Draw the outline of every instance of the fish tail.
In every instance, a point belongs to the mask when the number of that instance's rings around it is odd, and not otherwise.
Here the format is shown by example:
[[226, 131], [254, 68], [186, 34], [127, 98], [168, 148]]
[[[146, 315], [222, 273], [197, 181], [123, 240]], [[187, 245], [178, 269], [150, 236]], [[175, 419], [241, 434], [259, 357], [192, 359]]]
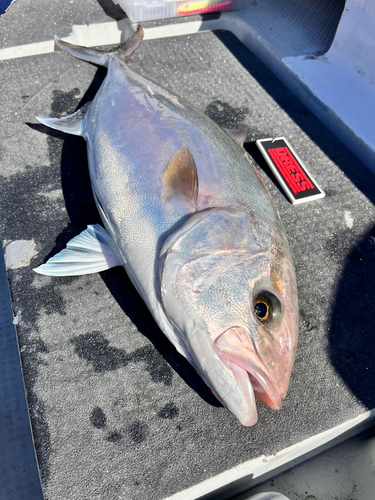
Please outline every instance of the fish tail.
[[100, 66], [108, 67], [108, 63], [111, 55], [116, 54], [121, 59], [127, 62], [143, 40], [144, 32], [142, 28], [138, 26], [137, 31], [128, 39], [117, 47], [108, 52], [72, 44], [64, 41], [55, 36], [54, 39], [57, 46], [61, 49], [78, 58]]
[[133, 54], [142, 42], [144, 36], [144, 32], [141, 26], [138, 26], [136, 32], [129, 38], [124, 42], [119, 45], [115, 50], [116, 54], [126, 62], [128, 62]]

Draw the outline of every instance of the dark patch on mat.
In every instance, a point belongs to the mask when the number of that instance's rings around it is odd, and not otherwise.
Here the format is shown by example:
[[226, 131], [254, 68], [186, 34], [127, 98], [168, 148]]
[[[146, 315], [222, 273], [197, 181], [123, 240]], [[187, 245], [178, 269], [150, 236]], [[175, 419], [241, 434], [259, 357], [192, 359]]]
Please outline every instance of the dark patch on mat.
[[128, 362], [128, 356], [124, 350], [113, 347], [109, 345], [109, 341], [99, 332], [93, 332], [91, 333], [83, 334], [73, 338], [71, 341], [75, 346], [75, 350], [79, 357], [83, 358], [92, 363], [93, 363], [94, 371], [99, 372], [103, 372], [115, 370], [122, 366], [126, 366]]
[[110, 346], [108, 341], [99, 331], [80, 335], [71, 339], [72, 344], [74, 344], [77, 355], [93, 363], [94, 371], [99, 372], [103, 372], [115, 370], [121, 367], [126, 367], [129, 362], [145, 362], [145, 367], [154, 382], [163, 383], [168, 386], [172, 384], [172, 371], [170, 367], [159, 353], [151, 346], [145, 346], [136, 350], [128, 355], [125, 350]]
[[240, 124], [247, 116], [249, 112], [248, 107], [235, 108], [226, 103], [219, 100], [215, 100], [205, 108], [205, 114], [219, 125], [225, 128], [234, 128]]
[[58, 118], [64, 115], [68, 115], [72, 113], [74, 109], [78, 106], [79, 102], [80, 89], [74, 88], [66, 92], [57, 89], [52, 92], [53, 97], [51, 104], [51, 112], [50, 117], [54, 117]]
[[132, 441], [138, 444], [142, 443], [146, 439], [148, 432], [148, 426], [144, 423], [140, 421], [134, 421], [130, 426], [128, 432], [129, 437], [133, 440]]
[[119, 442], [122, 438], [123, 437], [121, 433], [116, 431], [111, 431], [106, 437], [106, 439], [108, 442], [115, 443]]
[[177, 406], [172, 402], [171, 403], [167, 403], [163, 408], [159, 410], [158, 415], [159, 418], [166, 419], [173, 419], [178, 416], [179, 412], [179, 410]]
[[93, 426], [98, 429], [102, 429], [105, 428], [107, 419], [105, 413], [101, 408], [97, 406], [92, 411], [90, 417], [90, 421]]

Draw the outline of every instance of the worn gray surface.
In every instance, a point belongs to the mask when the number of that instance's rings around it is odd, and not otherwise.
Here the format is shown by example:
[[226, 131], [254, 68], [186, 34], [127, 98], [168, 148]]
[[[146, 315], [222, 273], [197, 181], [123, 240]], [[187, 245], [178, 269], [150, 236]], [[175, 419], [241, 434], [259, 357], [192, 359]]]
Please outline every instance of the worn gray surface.
[[24, 0], [18, 0], [1, 18], [0, 38], [1, 42], [0, 48], [4, 48], [48, 40], [55, 34], [59, 36], [66, 36], [70, 33], [72, 25], [80, 25], [117, 20], [126, 17], [124, 12], [110, 0], [38, 0], [31, 2]]
[[[245, 461], [281, 449], [356, 416], [375, 406], [372, 320], [374, 316], [373, 280], [375, 272], [374, 177], [281, 83], [232, 36], [221, 32], [144, 42], [130, 63], [132, 68], [194, 103], [219, 123], [230, 128], [242, 121], [249, 126], [247, 149], [254, 158], [285, 223], [297, 271], [301, 319], [300, 341], [290, 387], [283, 409], [279, 413], [259, 405], [259, 423], [253, 428], [242, 428], [211, 395], [189, 364], [179, 355], [159, 331], [123, 271], [117, 268], [98, 275], [57, 279], [36, 275], [30, 270], [64, 247], [68, 240], [90, 224], [99, 221], [90, 190], [84, 140], [55, 132], [35, 123], [34, 115], [56, 116], [73, 111], [93, 96], [105, 73], [62, 52], [1, 63], [0, 196], [1, 230], [4, 247], [12, 241], [36, 239], [38, 253], [29, 266], [8, 271], [14, 311], [20, 318], [17, 330], [36, 446], [46, 498], [109, 499], [161, 499]], [[309, 205], [292, 207], [277, 186], [253, 144], [257, 138], [285, 135], [326, 192], [327, 198]], [[12, 38], [10, 45], [51, 38], [54, 32], [63, 35], [61, 24], [80, 23], [78, 3], [60, 2], [40, 29], [27, 24], [11, 31], [9, 23], [27, 7], [19, 0], [0, 21], [0, 32]], [[94, 0], [90, 0], [90, 22], [109, 20], [101, 9], [97, 14]]]
[[318, 499], [331, 500], [368, 500], [374, 497], [375, 481], [374, 467], [375, 455], [375, 427], [372, 428], [328, 450], [314, 458], [308, 460], [302, 464], [292, 468], [252, 489], [246, 494], [235, 498], [235, 500], [251, 500], [252, 496], [263, 492], [278, 492], [287, 496], [289, 500], [314, 500]]

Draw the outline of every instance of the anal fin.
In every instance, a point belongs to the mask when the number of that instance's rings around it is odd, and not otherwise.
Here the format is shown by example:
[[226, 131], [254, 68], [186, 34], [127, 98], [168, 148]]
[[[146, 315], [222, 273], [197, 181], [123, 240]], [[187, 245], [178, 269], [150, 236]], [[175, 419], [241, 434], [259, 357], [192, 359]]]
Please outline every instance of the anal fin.
[[124, 264], [116, 253], [113, 240], [109, 233], [99, 225], [91, 225], [68, 243], [66, 248], [34, 270], [36, 273], [52, 276], [74, 276], [94, 273], [103, 271]]

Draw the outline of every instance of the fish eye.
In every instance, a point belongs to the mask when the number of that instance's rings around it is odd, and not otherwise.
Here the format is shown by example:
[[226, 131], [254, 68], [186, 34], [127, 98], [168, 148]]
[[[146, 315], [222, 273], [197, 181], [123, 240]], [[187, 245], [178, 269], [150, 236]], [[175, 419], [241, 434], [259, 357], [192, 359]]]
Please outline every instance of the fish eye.
[[253, 301], [253, 307], [254, 313], [258, 321], [263, 325], [267, 325], [272, 322], [277, 321], [280, 316], [281, 312], [281, 305], [279, 301], [276, 296], [268, 292], [264, 291], [256, 295]]

